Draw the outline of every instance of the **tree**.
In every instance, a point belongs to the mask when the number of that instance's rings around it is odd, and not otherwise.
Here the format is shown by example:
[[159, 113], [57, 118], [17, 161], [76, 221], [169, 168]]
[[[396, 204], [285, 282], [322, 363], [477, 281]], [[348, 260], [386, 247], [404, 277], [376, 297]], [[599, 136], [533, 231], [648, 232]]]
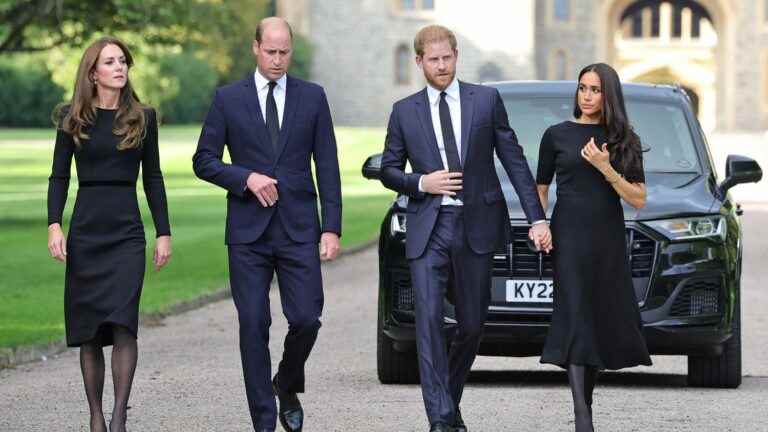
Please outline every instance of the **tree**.
[[148, 43], [163, 44], [178, 44], [193, 39], [211, 29], [210, 25], [224, 22], [237, 13], [228, 7], [215, 0], [0, 0], [0, 53], [44, 51], [62, 45], [79, 46], [90, 40], [94, 34], [111, 33], [130, 31], [141, 32]]

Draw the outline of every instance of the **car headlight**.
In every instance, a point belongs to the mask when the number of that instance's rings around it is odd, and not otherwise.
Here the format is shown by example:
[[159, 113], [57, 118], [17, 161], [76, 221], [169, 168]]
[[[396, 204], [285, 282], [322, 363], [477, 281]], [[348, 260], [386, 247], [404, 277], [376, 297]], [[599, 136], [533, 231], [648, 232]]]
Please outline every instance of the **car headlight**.
[[390, 230], [390, 234], [393, 236], [398, 233], [406, 233], [406, 215], [403, 213], [393, 213], [391, 219]]
[[683, 218], [642, 222], [646, 225], [667, 237], [672, 241], [709, 238], [716, 240], [725, 240], [727, 232], [727, 224], [724, 216], [709, 216], [705, 217]]

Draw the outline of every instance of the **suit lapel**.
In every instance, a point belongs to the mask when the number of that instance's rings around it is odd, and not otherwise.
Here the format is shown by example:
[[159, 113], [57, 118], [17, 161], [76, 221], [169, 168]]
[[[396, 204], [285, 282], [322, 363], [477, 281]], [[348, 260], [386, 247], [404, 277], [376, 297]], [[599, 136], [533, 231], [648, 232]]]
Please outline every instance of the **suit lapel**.
[[469, 137], [474, 113], [474, 91], [470, 87], [459, 81], [460, 91], [461, 121], [461, 161], [462, 167], [466, 167], [466, 160], [470, 143]]
[[289, 76], [287, 76], [285, 102], [283, 117], [278, 140], [278, 153], [275, 158], [275, 163], [276, 165], [285, 150], [292, 127], [293, 122], [301, 96], [301, 89], [297, 81]]
[[416, 98], [415, 105], [416, 113], [426, 138], [427, 145], [430, 149], [438, 166], [442, 167], [443, 163], [439, 151], [431, 116], [429, 101], [426, 88], [422, 91], [420, 96]]
[[274, 151], [269, 136], [264, 118], [262, 114], [259, 102], [258, 95], [253, 76], [249, 75], [244, 81], [244, 85], [246, 89], [244, 93], [244, 97], [254, 129], [263, 149], [265, 149], [268, 153], [274, 157]]

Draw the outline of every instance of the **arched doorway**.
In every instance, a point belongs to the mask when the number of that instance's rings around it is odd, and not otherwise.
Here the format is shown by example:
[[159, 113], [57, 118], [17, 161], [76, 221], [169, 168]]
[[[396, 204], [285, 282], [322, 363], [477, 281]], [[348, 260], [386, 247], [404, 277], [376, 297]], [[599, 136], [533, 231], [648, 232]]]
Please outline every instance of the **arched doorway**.
[[598, 45], [598, 52], [615, 67], [624, 81], [682, 85], [696, 103], [699, 120], [706, 130], [712, 130], [719, 126], [726, 126], [725, 119], [731, 115], [718, 107], [727, 107], [726, 99], [729, 95], [728, 88], [720, 83], [727, 82], [728, 65], [721, 60], [730, 38], [728, 32], [727, 4], [731, 0], [616, 0], [603, 2], [605, 20], [604, 24], [604, 40]]

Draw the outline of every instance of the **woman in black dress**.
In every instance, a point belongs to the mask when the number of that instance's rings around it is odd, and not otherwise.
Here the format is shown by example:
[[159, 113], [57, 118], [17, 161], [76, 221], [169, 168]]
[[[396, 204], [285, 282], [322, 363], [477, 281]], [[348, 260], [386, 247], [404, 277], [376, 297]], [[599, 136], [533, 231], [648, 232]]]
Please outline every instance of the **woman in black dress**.
[[[80, 63], [71, 103], [57, 113], [59, 120], [48, 192], [49, 251], [54, 258], [66, 263], [65, 296], [65, 321], [67, 345], [80, 348], [80, 363], [91, 415], [90, 431], [107, 431], [102, 409], [105, 367], [103, 346], [112, 345], [112, 375], [115, 391], [114, 407], [109, 425], [109, 431], [125, 431], [127, 405], [137, 361], [137, 334], [139, 301], [144, 276], [146, 241], [136, 194], [136, 182], [141, 164], [144, 189], [153, 218], [157, 238], [153, 262], [157, 271], [167, 263], [171, 254], [171, 243], [165, 192], [159, 159], [156, 113], [140, 103], [127, 76], [134, 61], [122, 41], [105, 36], [87, 48]], [[61, 222], [67, 196], [73, 154], [75, 159], [79, 185], [67, 238], [62, 231]]]
[[606, 64], [592, 64], [581, 71], [575, 98], [574, 120], [548, 127], [542, 138], [537, 176], [538, 191], [542, 203], [546, 209], [549, 185], [556, 173], [557, 198], [552, 217], [552, 239], [542, 239], [541, 244], [544, 249], [552, 248], [554, 267], [554, 300], [552, 321], [540, 362], [566, 367], [573, 396], [576, 432], [592, 431], [592, 395], [598, 371], [604, 369], [614, 370], [639, 365], [650, 365], [651, 361], [642, 335], [640, 315], [634, 292], [626, 250], [624, 215], [620, 199], [639, 209], [644, 206], [646, 195], [640, 139], [629, 124], [619, 78], [614, 70]]

